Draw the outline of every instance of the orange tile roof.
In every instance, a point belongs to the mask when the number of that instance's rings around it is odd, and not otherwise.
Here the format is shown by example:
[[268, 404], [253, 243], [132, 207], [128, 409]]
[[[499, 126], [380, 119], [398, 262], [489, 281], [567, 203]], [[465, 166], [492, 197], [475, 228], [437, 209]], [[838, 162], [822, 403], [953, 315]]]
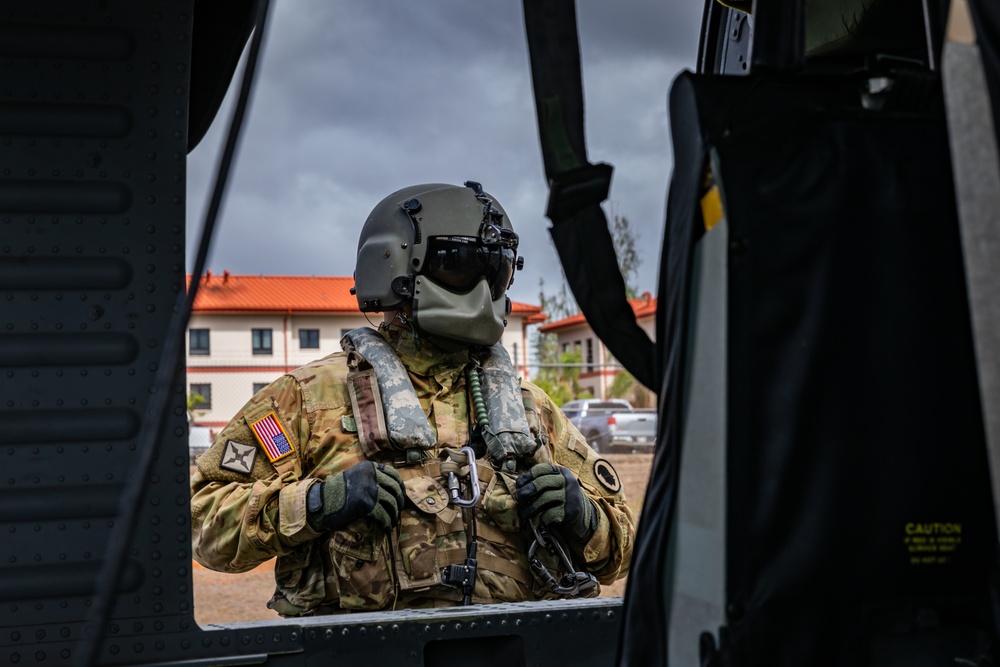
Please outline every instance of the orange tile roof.
[[[349, 292], [355, 281], [351, 277], [311, 276], [235, 275], [226, 271], [221, 275], [205, 272], [194, 303], [194, 312], [205, 313], [258, 313], [267, 312], [326, 313], [359, 314], [356, 298]], [[512, 314], [531, 319], [544, 318], [539, 306], [513, 302]], [[190, 284], [191, 276], [187, 275], [187, 283]]]
[[[657, 305], [657, 299], [653, 297], [649, 292], [644, 292], [641, 298], [631, 299], [628, 300], [637, 320], [655, 316]], [[539, 331], [543, 333], [553, 333], [557, 331], [568, 329], [578, 326], [586, 325], [586, 319], [582, 313], [577, 314], [545, 325], [539, 328]]]

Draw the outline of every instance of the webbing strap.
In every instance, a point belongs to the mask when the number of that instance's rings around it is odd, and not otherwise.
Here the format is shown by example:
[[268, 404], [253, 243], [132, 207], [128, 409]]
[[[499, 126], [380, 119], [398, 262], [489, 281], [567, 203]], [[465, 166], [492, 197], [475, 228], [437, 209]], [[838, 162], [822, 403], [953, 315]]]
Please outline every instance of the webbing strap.
[[574, 0], [524, 0], [523, 5], [541, 147], [550, 196], [546, 214], [554, 224], [550, 231], [571, 290], [589, 325], [618, 361], [640, 382], [655, 392], [659, 390], [659, 379], [654, 362], [654, 346], [648, 335], [638, 324], [627, 298], [625, 283], [619, 268], [606, 217], [600, 205], [608, 196], [612, 167], [606, 164], [590, 164], [587, 159], [584, 129], [583, 95]]
[[480, 569], [504, 575], [514, 579], [520, 583], [529, 586], [533, 583], [533, 577], [529, 569], [520, 565], [516, 562], [487, 553], [480, 552], [478, 556], [479, 565]]
[[349, 356], [349, 366], [348, 385], [354, 418], [358, 428], [358, 436], [361, 447], [366, 457], [371, 458], [380, 451], [390, 447], [389, 436], [385, 422], [381, 397], [374, 369], [355, 351], [350, 351]]

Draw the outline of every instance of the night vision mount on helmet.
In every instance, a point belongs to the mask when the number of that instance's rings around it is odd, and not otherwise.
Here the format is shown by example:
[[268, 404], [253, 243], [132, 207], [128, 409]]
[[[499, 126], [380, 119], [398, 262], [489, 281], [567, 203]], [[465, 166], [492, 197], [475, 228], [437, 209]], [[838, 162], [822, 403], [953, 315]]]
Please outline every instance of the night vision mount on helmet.
[[467, 181], [464, 187], [445, 184], [423, 184], [402, 189], [386, 197], [372, 210], [360, 234], [354, 289], [361, 312], [395, 311], [411, 303], [413, 321], [418, 330], [428, 335], [473, 344], [489, 346], [499, 341], [512, 306], [505, 292], [513, 281], [514, 271], [523, 268], [523, 258], [517, 256], [518, 239], [502, 207], [477, 182]]

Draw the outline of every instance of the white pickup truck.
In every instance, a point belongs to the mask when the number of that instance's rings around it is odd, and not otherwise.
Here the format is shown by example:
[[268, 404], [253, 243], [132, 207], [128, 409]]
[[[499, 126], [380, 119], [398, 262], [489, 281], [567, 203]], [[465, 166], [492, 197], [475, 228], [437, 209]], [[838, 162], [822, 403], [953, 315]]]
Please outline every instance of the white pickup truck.
[[596, 398], [570, 401], [561, 406], [562, 411], [581, 432], [587, 440], [588, 444], [599, 453], [627, 453], [652, 452], [656, 438], [657, 416], [656, 411], [652, 409], [645, 410], [633, 408], [628, 401], [620, 399], [600, 400]]

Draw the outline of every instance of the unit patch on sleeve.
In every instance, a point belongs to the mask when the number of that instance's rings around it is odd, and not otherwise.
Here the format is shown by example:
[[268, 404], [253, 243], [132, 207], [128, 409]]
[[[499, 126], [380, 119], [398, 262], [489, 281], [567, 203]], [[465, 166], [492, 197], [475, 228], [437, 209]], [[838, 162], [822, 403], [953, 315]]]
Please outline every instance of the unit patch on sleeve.
[[219, 467], [238, 473], [248, 474], [252, 471], [257, 451], [255, 446], [237, 442], [233, 440], [229, 440], [226, 445]]
[[622, 486], [620, 479], [610, 462], [604, 459], [597, 459], [594, 464], [593, 468], [595, 476], [599, 483], [613, 493], [617, 493], [621, 490]]
[[290, 439], [273, 411], [262, 418], [250, 424], [251, 429], [264, 449], [269, 459], [273, 463], [293, 452]]

